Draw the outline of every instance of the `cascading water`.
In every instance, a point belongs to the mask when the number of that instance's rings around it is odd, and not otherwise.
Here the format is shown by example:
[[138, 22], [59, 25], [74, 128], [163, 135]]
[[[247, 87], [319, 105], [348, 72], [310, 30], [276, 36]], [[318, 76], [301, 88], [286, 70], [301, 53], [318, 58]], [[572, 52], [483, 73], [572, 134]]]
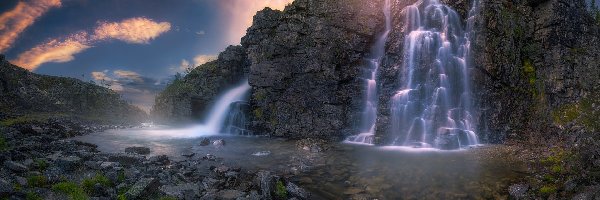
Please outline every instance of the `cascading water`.
[[406, 33], [404, 45], [404, 59], [400, 76], [401, 81], [400, 88], [392, 98], [391, 111], [391, 128], [390, 132], [394, 137], [393, 145], [420, 147], [433, 147], [448, 150], [478, 144], [478, 140], [471, 122], [471, 93], [469, 81], [470, 35], [479, 3], [475, 0], [470, 11], [466, 29], [461, 26], [461, 20], [456, 11], [436, 0], [422, 0], [406, 8]]
[[366, 84], [365, 103], [363, 112], [362, 112], [360, 129], [361, 133], [355, 136], [351, 136], [346, 140], [349, 142], [367, 144], [373, 144], [377, 114], [378, 101], [377, 82], [378, 71], [381, 64], [381, 61], [385, 53], [385, 44], [392, 27], [391, 28], [390, 0], [385, 0], [384, 6], [385, 24], [385, 30], [378, 37], [372, 48], [370, 58], [367, 59], [368, 67], [365, 79]]
[[245, 101], [239, 101], [233, 102], [230, 106], [230, 110], [223, 129], [222, 133], [228, 133], [234, 135], [252, 135], [252, 133], [248, 130], [247, 125], [246, 115], [249, 111], [249, 104]]
[[220, 133], [226, 125], [225, 123], [227, 119], [231, 112], [232, 104], [239, 102], [244, 100], [251, 87], [246, 79], [243, 83], [226, 92], [223, 96], [219, 97], [211, 107], [212, 107], [211, 111], [206, 115], [204, 123], [193, 128], [193, 136], [198, 136], [216, 134]]

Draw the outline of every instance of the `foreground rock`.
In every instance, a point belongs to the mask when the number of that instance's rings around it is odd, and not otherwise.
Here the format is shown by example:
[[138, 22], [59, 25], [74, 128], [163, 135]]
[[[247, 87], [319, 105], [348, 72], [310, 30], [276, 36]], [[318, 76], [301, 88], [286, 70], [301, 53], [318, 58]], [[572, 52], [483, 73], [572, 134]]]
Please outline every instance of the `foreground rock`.
[[[21, 134], [18, 130], [9, 128], [4, 130], [20, 136], [9, 138], [9, 143], [14, 144], [11, 148], [20, 150], [0, 151], [0, 157], [5, 158], [0, 169], [0, 199], [21, 199], [27, 194], [28, 198], [55, 199], [158, 199], [162, 198], [195, 199], [273, 199], [278, 190], [287, 192], [290, 198], [305, 199], [310, 196], [307, 192], [295, 184], [284, 179], [275, 172], [266, 171], [256, 172], [243, 170], [239, 168], [223, 164], [223, 159], [210, 154], [205, 156], [190, 156], [181, 161], [172, 161], [165, 155], [147, 157], [139, 154], [152, 150], [145, 147], [135, 147], [133, 153], [103, 153], [98, 151], [95, 145], [69, 140], [63, 140], [57, 135], [50, 135], [43, 140], [43, 145], [39, 142], [25, 142], [34, 140], [34, 136], [28, 136]], [[282, 184], [278, 188], [276, 184]], [[223, 143], [223, 140], [216, 140]]]

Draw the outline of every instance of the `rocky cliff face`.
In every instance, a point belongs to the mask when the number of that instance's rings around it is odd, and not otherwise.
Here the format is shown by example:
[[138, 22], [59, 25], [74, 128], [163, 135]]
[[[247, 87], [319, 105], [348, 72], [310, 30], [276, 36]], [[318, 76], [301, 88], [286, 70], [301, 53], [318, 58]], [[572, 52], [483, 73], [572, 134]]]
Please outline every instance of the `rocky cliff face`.
[[88, 121], [110, 123], [126, 123], [143, 122], [147, 116], [142, 110], [130, 105], [119, 97], [120, 95], [108, 89], [96, 85], [92, 83], [88, 83], [72, 78], [67, 78], [41, 75], [35, 74], [12, 64], [5, 60], [4, 56], [0, 55], [0, 118], [8, 122], [14, 121], [15, 119], [22, 120], [43, 118], [43, 116], [64, 117], [73, 117]]
[[382, 0], [375, 1], [343, 0], [297, 0], [282, 12], [268, 9], [259, 12], [254, 18], [254, 23], [242, 41], [242, 45], [248, 49], [248, 57], [251, 62], [249, 80], [254, 90], [251, 99], [253, 126], [256, 132], [294, 138], [316, 137], [327, 138], [339, 138], [345, 133], [354, 133], [358, 120], [363, 90], [359, 78], [365, 57], [376, 34], [383, 30]]
[[600, 33], [597, 24], [588, 14], [584, 0], [536, 0], [516, 3], [512, 1], [483, 1], [483, 10], [479, 21], [478, 36], [475, 40], [475, 68], [473, 72], [476, 93], [475, 98], [480, 110], [479, 130], [486, 142], [500, 142], [506, 139], [515, 139], [520, 140], [533, 138], [544, 140], [557, 133], [566, 125], [576, 122], [591, 129], [598, 126], [598, 122], [592, 122], [587, 118], [598, 117], [598, 93], [600, 86], [598, 79], [600, 77], [599, 40]]
[[[475, 23], [475, 31], [472, 43], [473, 56], [471, 73], [474, 92], [473, 99], [476, 106], [475, 124], [482, 143], [500, 143], [510, 139], [523, 140], [533, 138], [545, 140], [558, 134], [563, 126], [576, 124], [592, 128], [599, 127], [593, 118], [598, 118], [599, 114], [598, 90], [600, 73], [598, 55], [598, 26], [586, 11], [586, 3], [582, 0], [570, 1], [562, 0], [502, 1], [480, 0], [481, 9]], [[380, 142], [385, 143], [388, 135], [390, 98], [396, 93], [403, 56], [405, 15], [403, 10], [405, 6], [415, 2], [395, 1], [392, 8], [394, 28], [387, 43], [387, 48], [379, 78], [380, 98], [377, 134]], [[463, 0], [443, 0], [465, 18], [472, 2]]]
[[161, 93], [157, 97], [153, 108], [152, 115], [157, 122], [170, 123], [177, 123], [188, 122], [199, 119], [220, 94], [234, 85], [238, 84], [247, 76], [249, 63], [247, 62], [246, 49], [240, 46], [230, 46], [223, 52], [219, 56], [217, 60], [198, 66], [183, 78], [175, 80]]

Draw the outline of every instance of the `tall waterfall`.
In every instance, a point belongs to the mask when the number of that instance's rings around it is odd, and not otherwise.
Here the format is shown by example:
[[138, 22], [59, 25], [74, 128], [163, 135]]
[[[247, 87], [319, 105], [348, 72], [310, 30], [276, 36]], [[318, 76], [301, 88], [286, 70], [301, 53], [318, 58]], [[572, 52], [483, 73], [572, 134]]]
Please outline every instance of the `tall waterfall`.
[[385, 53], [385, 45], [392, 26], [391, 27], [390, 0], [385, 0], [384, 6], [385, 24], [385, 29], [377, 39], [371, 50], [370, 58], [366, 59], [368, 63], [365, 78], [366, 85], [365, 102], [364, 109], [361, 116], [361, 120], [360, 129], [361, 133], [355, 136], [352, 136], [347, 139], [348, 142], [362, 143], [369, 144], [373, 144], [377, 114], [378, 101], [377, 82], [378, 71], [381, 64], [381, 61]]
[[469, 80], [470, 46], [470, 36], [478, 6], [478, 0], [474, 1], [467, 20], [467, 26], [463, 28], [460, 16], [453, 9], [437, 0], [422, 0], [406, 8], [406, 20], [404, 50], [404, 59], [400, 76], [399, 91], [392, 97], [391, 112], [391, 128], [390, 132], [394, 137], [393, 145], [420, 147], [433, 147], [441, 149], [458, 149], [466, 146], [478, 144], [478, 139], [473, 130], [471, 112], [472, 108], [471, 92]]

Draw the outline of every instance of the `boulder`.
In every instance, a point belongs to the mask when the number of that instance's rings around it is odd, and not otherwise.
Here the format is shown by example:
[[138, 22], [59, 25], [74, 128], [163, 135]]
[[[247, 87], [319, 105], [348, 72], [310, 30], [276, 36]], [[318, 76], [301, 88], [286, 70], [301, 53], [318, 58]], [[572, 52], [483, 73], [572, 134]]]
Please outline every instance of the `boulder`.
[[228, 190], [223, 190], [218, 192], [217, 195], [217, 199], [222, 200], [234, 200], [245, 196], [245, 193], [241, 191], [237, 190], [236, 190], [226, 189]]
[[5, 196], [13, 192], [13, 187], [10, 183], [3, 179], [0, 179], [0, 196]]
[[200, 146], [206, 146], [210, 144], [210, 140], [207, 138], [203, 138], [200, 142]]
[[155, 164], [166, 165], [170, 164], [170, 161], [167, 155], [159, 155], [157, 156], [153, 156], [148, 159], [150, 162]]
[[225, 140], [221, 139], [217, 139], [219, 140], [216, 140], [212, 142], [214, 146], [219, 147], [225, 146]]
[[256, 180], [260, 188], [261, 193], [263, 198], [266, 199], [271, 199], [271, 190], [274, 189], [274, 182], [275, 184], [274, 177], [270, 171], [258, 171]]
[[135, 147], [129, 147], [125, 148], [125, 152], [128, 153], [133, 153], [137, 154], [144, 155], [150, 154], [150, 149], [147, 147], [137, 147], [133, 146]]
[[195, 195], [193, 196], [199, 195], [200, 189], [198, 185], [190, 183], [183, 183], [185, 184], [180, 184], [175, 186], [169, 185], [164, 185], [160, 187], [160, 191], [164, 194], [170, 196], [175, 197], [179, 199], [184, 199], [186, 192], [190, 192], [190, 191]]
[[76, 169], [81, 165], [82, 161], [82, 159], [76, 156], [69, 156], [67, 157], [59, 157], [55, 162], [57, 166], [66, 171], [71, 171]]
[[118, 153], [116, 154], [111, 154], [109, 157], [109, 161], [114, 162], [119, 162], [121, 165], [128, 166], [141, 164], [142, 162], [146, 160], [144, 156], [139, 155], [135, 154]]
[[5, 161], [4, 164], [7, 168], [14, 172], [20, 173], [27, 172], [28, 170], [28, 168], [26, 166], [16, 162], [12, 161]]
[[140, 178], [125, 194], [126, 198], [129, 199], [133, 200], [138, 199], [143, 199], [148, 196], [146, 195], [158, 189], [158, 182], [156, 179], [152, 178]]
[[509, 193], [511, 198], [516, 199], [525, 199], [527, 196], [527, 192], [529, 189], [529, 185], [525, 184], [514, 184], [509, 187]]
[[303, 199], [309, 199], [310, 195], [307, 191], [302, 188], [291, 182], [288, 182], [286, 186], [286, 190], [291, 197], [295, 197], [302, 200]]

